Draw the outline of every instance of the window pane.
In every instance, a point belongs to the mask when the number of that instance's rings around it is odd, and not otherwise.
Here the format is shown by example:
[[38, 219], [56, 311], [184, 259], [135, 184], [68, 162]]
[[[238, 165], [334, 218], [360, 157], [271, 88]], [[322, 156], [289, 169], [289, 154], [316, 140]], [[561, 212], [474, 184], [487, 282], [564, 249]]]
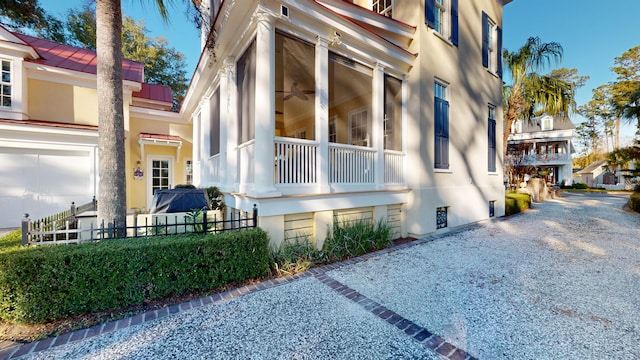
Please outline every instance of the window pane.
[[277, 32], [275, 40], [275, 66], [276, 129], [276, 136], [298, 137], [304, 135], [306, 139], [314, 139], [315, 125], [315, 48], [305, 42]]
[[11, 98], [9, 97], [3, 96], [2, 99], [2, 106], [6, 107], [10, 107], [11, 105]]
[[2, 72], [2, 82], [6, 83], [10, 83], [11, 79], [10, 73], [8, 72]]
[[3, 60], [2, 63], [2, 71], [10, 71], [10, 62], [8, 61]]
[[384, 121], [384, 148], [392, 150], [402, 150], [402, 133], [401, 120], [402, 95], [401, 91], [402, 85], [401, 81], [385, 74], [385, 98]]
[[2, 85], [2, 95], [10, 96], [11, 94], [11, 86], [4, 85], [3, 87]]
[[238, 61], [237, 66], [236, 76], [238, 99], [238, 140], [240, 144], [244, 143], [255, 138], [255, 85], [256, 63], [256, 50], [255, 39]]
[[212, 97], [211, 102], [211, 119], [210, 142], [210, 156], [217, 155], [220, 151], [220, 92], [217, 88]]
[[[335, 117], [336, 142], [344, 144], [355, 143], [364, 146], [370, 146], [374, 145], [367, 140], [371, 138], [370, 132], [370, 111], [372, 99], [372, 70], [369, 68], [354, 61], [333, 53], [329, 53], [329, 117]], [[359, 128], [354, 132], [353, 126]]]

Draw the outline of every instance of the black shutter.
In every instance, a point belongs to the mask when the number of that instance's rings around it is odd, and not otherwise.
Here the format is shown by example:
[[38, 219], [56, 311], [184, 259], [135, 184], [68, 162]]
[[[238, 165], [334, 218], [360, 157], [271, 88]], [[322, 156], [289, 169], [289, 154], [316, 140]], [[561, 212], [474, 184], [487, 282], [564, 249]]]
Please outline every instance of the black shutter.
[[458, 46], [458, 0], [451, 0], [451, 42], [456, 46]]
[[482, 12], [482, 63], [485, 68], [487, 68], [489, 63], [488, 53], [489, 49], [489, 43], [488, 45], [489, 37], [489, 24], [488, 15], [484, 12]]
[[427, 27], [435, 28], [435, 0], [425, 0], [425, 23], [429, 26]]
[[489, 119], [488, 122], [488, 171], [492, 172], [496, 172], [496, 121], [493, 119]]
[[434, 164], [435, 168], [445, 169], [449, 169], [449, 156], [448, 152], [449, 148], [449, 136], [448, 107], [449, 105], [447, 101], [439, 98], [435, 98], [434, 121], [435, 119], [435, 139]]
[[502, 78], [502, 31], [501, 27], [497, 27], [497, 72], [498, 76]]

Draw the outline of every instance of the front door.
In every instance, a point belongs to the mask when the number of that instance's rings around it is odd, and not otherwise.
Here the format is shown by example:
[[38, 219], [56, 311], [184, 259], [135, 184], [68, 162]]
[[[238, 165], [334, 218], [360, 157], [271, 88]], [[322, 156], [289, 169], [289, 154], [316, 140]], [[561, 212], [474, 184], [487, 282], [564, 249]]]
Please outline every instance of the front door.
[[150, 208], [153, 198], [153, 196], [157, 190], [170, 189], [171, 185], [173, 163], [173, 159], [171, 157], [153, 156], [148, 157], [148, 163], [147, 167], [150, 171], [150, 176], [148, 176], [147, 191], [147, 199], [148, 207]]

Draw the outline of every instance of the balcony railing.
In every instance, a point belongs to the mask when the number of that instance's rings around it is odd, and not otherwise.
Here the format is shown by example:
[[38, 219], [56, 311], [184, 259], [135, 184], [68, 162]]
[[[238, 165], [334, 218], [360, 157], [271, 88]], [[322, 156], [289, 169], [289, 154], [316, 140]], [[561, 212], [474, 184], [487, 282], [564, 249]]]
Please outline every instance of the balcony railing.
[[507, 163], [513, 165], [528, 165], [543, 164], [563, 162], [572, 160], [569, 154], [561, 153], [556, 153], [554, 154], [540, 154], [518, 155], [507, 155]]
[[384, 150], [384, 178], [385, 184], [400, 185], [404, 183], [403, 163], [404, 159], [404, 153], [398, 151], [388, 150]]

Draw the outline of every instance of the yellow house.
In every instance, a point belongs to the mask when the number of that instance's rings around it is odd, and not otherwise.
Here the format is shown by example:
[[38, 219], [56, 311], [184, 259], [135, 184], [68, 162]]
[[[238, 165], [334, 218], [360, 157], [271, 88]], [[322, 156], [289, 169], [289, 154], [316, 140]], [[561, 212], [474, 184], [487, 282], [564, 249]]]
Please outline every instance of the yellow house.
[[[0, 228], [19, 226], [21, 218], [27, 213], [34, 219], [67, 209], [71, 203], [82, 204], [91, 201], [98, 191], [97, 105], [99, 101], [96, 90], [96, 54], [91, 51], [12, 32], [0, 26], [0, 65], [2, 73], [0, 87]], [[173, 188], [176, 184], [191, 183], [192, 125], [170, 110], [172, 105], [171, 90], [165, 86], [144, 83], [144, 67], [141, 63], [123, 60], [124, 111], [126, 142], [127, 207], [132, 211], [140, 211], [149, 207], [154, 189]]]

